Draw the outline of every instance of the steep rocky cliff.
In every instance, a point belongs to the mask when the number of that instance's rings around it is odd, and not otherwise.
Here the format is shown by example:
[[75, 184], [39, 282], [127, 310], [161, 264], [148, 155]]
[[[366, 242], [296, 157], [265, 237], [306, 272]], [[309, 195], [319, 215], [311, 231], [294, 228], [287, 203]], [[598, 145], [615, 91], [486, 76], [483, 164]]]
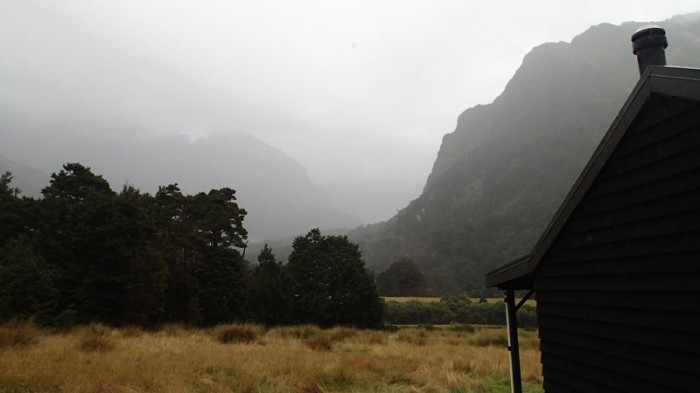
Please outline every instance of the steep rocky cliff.
[[[565, 196], [638, 80], [636, 61], [631, 49], [630, 36], [644, 23], [626, 23], [620, 26], [606, 24], [595, 26], [573, 39], [571, 43], [547, 43], [534, 48], [527, 56], [503, 92], [493, 103], [470, 108], [460, 115], [455, 132], [445, 135], [437, 158], [421, 195], [387, 222], [357, 229], [350, 236], [362, 245], [367, 262], [374, 270], [382, 270], [403, 256], [413, 259], [426, 274], [435, 293], [455, 292], [482, 287], [485, 272], [528, 253]], [[700, 14], [691, 14], [656, 23], [666, 28], [669, 41], [667, 53], [669, 64], [700, 67]]]

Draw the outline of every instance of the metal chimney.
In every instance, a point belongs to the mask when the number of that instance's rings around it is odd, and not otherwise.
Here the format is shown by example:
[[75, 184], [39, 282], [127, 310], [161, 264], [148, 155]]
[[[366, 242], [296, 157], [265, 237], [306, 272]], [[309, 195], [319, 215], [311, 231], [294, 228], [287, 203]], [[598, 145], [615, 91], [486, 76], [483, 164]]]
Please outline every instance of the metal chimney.
[[666, 65], [665, 49], [668, 45], [664, 29], [658, 26], [653, 25], [651, 26], [645, 26], [636, 31], [632, 36], [631, 40], [633, 44], [633, 52], [637, 57], [640, 75], [642, 75], [647, 66], [653, 65], [664, 66]]

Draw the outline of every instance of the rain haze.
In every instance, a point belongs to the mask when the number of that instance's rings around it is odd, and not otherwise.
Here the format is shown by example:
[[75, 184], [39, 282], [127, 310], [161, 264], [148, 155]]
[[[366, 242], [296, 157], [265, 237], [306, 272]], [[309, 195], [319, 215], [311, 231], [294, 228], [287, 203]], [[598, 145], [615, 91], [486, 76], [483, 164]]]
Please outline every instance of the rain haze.
[[[363, 224], [385, 220], [421, 193], [444, 134], [453, 131], [458, 115], [467, 108], [495, 100], [529, 51], [543, 42], [569, 41], [592, 25], [630, 21], [658, 21], [697, 9], [697, 1], [493, 1], [489, 2], [441, 1], [98, 1], [93, 0], [56, 2], [3, 0], [0, 7], [0, 138], [11, 126], [28, 130], [56, 127], [56, 132], [82, 127], [104, 133], [97, 125], [113, 122], [133, 125], [118, 132], [160, 135], [184, 135], [193, 140], [216, 134], [247, 133], [284, 152], [306, 168], [309, 178], [323, 189], [336, 208], [358, 217]], [[12, 157], [30, 165], [32, 157]], [[12, 155], [3, 148], [0, 141], [0, 154]]]

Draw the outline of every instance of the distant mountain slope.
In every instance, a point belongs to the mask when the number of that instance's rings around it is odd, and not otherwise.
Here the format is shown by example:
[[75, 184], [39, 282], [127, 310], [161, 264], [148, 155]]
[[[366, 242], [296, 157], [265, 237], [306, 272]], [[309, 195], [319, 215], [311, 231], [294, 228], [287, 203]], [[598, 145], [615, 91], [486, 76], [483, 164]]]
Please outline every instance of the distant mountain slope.
[[[252, 241], [270, 240], [293, 235], [302, 235], [312, 228], [352, 228], [360, 224], [359, 219], [335, 209], [319, 187], [310, 181], [305, 168], [289, 156], [249, 134], [242, 133], [213, 136], [192, 141], [184, 136], [142, 136], [104, 127], [96, 132], [85, 131], [80, 133], [64, 131], [57, 127], [48, 127], [42, 130], [24, 130], [19, 127], [6, 134], [2, 154], [13, 154], [12, 158], [50, 173], [58, 172], [64, 162], [78, 162], [91, 167], [93, 171], [104, 176], [117, 191], [127, 182], [146, 192], [154, 193], [159, 185], [178, 183], [185, 193], [194, 193], [220, 187], [230, 187], [236, 190], [240, 205], [248, 211], [245, 223]], [[14, 176], [18, 182], [23, 182], [25, 171]], [[48, 176], [42, 187], [48, 186]]]
[[20, 196], [37, 197], [41, 195], [41, 189], [49, 184], [50, 177], [48, 174], [29, 166], [23, 165], [8, 159], [0, 155], [0, 173], [11, 172], [13, 176], [12, 186], [20, 189], [21, 193]]
[[[638, 79], [636, 59], [632, 54], [630, 37], [643, 23], [626, 23], [621, 26], [605, 24], [593, 27], [568, 43], [547, 43], [532, 49], [501, 95], [491, 104], [474, 107], [460, 114], [456, 131], [446, 135], [422, 195], [387, 222], [357, 229], [349, 235], [361, 244], [369, 266], [376, 270], [382, 270], [401, 257], [409, 257], [421, 266], [436, 292], [453, 292], [482, 287], [485, 272], [528, 253], [577, 177]], [[659, 24], [666, 28], [669, 41], [667, 55], [669, 64], [700, 67], [700, 14], [675, 17]]]

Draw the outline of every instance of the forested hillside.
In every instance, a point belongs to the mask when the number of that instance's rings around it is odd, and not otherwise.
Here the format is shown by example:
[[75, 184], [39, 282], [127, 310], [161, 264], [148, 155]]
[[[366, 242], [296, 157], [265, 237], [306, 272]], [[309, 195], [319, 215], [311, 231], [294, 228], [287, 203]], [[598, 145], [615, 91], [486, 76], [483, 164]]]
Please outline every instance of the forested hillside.
[[[525, 57], [521, 66], [501, 94], [493, 103], [468, 109], [460, 115], [455, 131], [444, 136], [442, 145], [422, 194], [387, 222], [357, 229], [350, 236], [361, 244], [370, 267], [379, 271], [404, 257], [413, 260], [423, 271], [434, 294], [482, 288], [485, 272], [528, 253], [588, 160], [600, 139], [608, 128], [638, 79], [636, 59], [632, 54], [630, 37], [643, 23], [626, 23], [620, 26], [606, 24], [594, 26], [568, 43], [549, 43], [536, 47]], [[666, 29], [669, 42], [667, 57], [670, 65], [700, 66], [700, 13], [672, 18], [658, 24]]]

